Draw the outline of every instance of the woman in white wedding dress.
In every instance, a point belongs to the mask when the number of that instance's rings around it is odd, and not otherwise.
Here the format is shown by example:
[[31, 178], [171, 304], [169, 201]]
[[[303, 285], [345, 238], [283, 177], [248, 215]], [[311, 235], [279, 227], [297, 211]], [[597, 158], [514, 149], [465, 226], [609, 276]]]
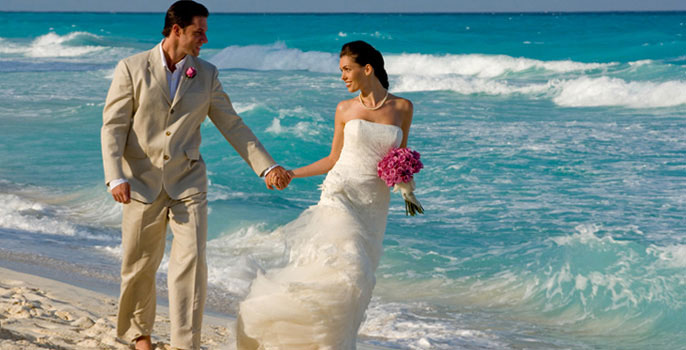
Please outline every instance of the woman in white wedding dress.
[[360, 91], [359, 96], [339, 103], [336, 109], [334, 133], [330, 155], [315, 162], [289, 172], [292, 177], [306, 177], [328, 173], [323, 183], [320, 202], [305, 211], [297, 219], [281, 228], [288, 238], [290, 249], [289, 261], [286, 266], [258, 274], [245, 300], [240, 303], [237, 334], [238, 350], [258, 349], [302, 350], [306, 349], [341, 350], [355, 349], [357, 333], [370, 300], [375, 281], [374, 274], [380, 259], [390, 196], [389, 189], [377, 174], [377, 163], [394, 147], [406, 147], [413, 111], [411, 101], [388, 94], [388, 80], [381, 54], [370, 45], [361, 41], [344, 44], [340, 54], [341, 78], [350, 92]]

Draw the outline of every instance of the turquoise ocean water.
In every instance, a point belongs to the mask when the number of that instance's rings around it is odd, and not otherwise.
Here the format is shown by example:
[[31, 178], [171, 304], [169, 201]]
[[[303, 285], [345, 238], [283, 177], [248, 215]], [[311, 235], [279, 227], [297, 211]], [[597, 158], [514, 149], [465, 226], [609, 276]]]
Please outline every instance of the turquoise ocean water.
[[[412, 100], [416, 109], [409, 145], [422, 153], [425, 169], [417, 176], [418, 194], [428, 212], [423, 217], [406, 218], [399, 197], [393, 198], [375, 295], [360, 333], [362, 342], [400, 349], [686, 349], [686, 13], [611, 13], [603, 14], [363, 15], [210, 15], [208, 41], [200, 56], [220, 67], [220, 78], [239, 112], [279, 162], [288, 167], [302, 166], [328, 154], [337, 101], [351, 97], [339, 79], [337, 53], [344, 42], [360, 39], [373, 43], [386, 57], [392, 92]], [[162, 14], [64, 14], [0, 13], [0, 180], [0, 251], [9, 259], [30, 261], [112, 282], [118, 277], [120, 207], [111, 200], [103, 185], [99, 138], [102, 106], [117, 60], [150, 48], [161, 40]], [[208, 252], [211, 309], [232, 314], [257, 267], [278, 264], [283, 250], [282, 239], [270, 233], [316, 202], [322, 177], [298, 179], [284, 192], [268, 191], [209, 122], [204, 125], [202, 153], [208, 166], [210, 213]], [[166, 258], [159, 277], [163, 282]]]

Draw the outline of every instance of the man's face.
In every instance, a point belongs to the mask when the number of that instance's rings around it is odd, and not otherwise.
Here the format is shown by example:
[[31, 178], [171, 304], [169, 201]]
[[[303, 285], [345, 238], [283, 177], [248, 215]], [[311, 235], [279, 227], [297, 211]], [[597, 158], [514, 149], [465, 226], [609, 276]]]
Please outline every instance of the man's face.
[[179, 46], [185, 54], [196, 56], [198, 56], [202, 45], [208, 42], [206, 34], [207, 28], [207, 18], [205, 17], [195, 16], [191, 24], [182, 29], [179, 30]]

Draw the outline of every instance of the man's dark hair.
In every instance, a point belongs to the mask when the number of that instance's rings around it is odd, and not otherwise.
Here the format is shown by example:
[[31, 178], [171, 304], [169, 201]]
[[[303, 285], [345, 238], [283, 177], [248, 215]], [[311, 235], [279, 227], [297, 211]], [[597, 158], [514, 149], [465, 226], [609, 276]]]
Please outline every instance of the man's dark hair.
[[209, 17], [209, 12], [205, 6], [192, 0], [180, 0], [170, 6], [166, 13], [164, 28], [162, 34], [166, 37], [168, 37], [174, 24], [177, 24], [179, 27], [184, 28], [193, 23], [193, 18], [197, 16], [204, 17]]

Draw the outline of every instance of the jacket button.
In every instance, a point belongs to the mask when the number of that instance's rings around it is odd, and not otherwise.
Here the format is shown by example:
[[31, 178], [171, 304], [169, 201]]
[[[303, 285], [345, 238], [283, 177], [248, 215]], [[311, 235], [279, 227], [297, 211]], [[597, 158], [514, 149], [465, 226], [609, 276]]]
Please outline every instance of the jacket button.
[[165, 134], [168, 136], [172, 135], [171, 134], [170, 130], [169, 132], [168, 130]]
[[163, 158], [164, 160], [168, 160], [169, 158], [169, 156], [168, 155], [164, 155]]
[[172, 115], [174, 113], [174, 109], [171, 109], [170, 112]]

